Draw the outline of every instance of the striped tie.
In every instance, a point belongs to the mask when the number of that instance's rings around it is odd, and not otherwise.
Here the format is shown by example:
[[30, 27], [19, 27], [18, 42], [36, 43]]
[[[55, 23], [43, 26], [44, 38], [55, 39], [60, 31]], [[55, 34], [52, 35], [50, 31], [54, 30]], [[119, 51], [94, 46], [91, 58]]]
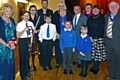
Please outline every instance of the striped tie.
[[107, 36], [108, 38], [112, 38], [112, 30], [113, 22], [111, 21], [109, 21], [107, 31]]

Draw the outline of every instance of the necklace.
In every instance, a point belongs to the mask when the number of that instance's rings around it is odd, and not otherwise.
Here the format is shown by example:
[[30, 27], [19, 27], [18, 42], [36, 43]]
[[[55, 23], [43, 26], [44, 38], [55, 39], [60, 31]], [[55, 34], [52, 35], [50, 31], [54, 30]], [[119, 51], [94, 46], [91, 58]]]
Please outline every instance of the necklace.
[[93, 16], [93, 18], [97, 18], [101, 15], [99, 13], [97, 16]]

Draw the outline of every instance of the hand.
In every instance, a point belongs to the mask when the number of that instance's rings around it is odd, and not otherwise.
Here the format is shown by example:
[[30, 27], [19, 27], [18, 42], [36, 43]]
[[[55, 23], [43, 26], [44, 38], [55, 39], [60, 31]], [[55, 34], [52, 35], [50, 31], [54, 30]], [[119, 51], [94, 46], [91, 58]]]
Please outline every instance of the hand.
[[60, 34], [57, 34], [56, 37], [58, 39], [60, 39]]
[[29, 29], [29, 27], [27, 27], [26, 26], [25, 31], [28, 31]]
[[10, 48], [10, 45], [9, 44], [5, 44], [6, 47]]
[[91, 42], [94, 42], [94, 39], [91, 37], [90, 36]]
[[85, 54], [81, 52], [79, 53], [83, 56], [85, 56]]
[[36, 30], [34, 30], [34, 33], [38, 33], [38, 31]]
[[75, 52], [75, 48], [74, 49], [73, 47], [72, 52]]

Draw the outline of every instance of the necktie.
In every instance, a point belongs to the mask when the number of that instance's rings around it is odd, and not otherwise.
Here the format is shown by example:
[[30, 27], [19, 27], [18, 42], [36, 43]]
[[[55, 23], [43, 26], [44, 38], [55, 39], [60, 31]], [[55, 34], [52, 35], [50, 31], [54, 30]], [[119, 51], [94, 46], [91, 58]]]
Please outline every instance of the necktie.
[[[27, 30], [27, 35], [30, 35], [30, 30]], [[28, 23], [26, 21], [26, 27], [28, 27]]]
[[78, 16], [75, 16], [74, 21], [74, 29], [76, 27], [77, 17]]
[[50, 28], [48, 24], [47, 31], [47, 38], [51, 37], [50, 36]]
[[107, 37], [112, 38], [112, 28], [113, 22], [111, 21], [109, 21], [107, 31]]

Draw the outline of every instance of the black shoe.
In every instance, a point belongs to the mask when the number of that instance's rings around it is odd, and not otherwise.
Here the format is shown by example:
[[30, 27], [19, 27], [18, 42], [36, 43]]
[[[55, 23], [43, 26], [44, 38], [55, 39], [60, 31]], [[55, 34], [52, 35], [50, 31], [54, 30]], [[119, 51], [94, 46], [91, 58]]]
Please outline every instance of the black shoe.
[[67, 72], [67, 71], [68, 70], [64, 69], [64, 73], [66, 76]]
[[73, 75], [73, 71], [71, 70], [69, 70], [69, 74], [72, 75]]
[[23, 77], [22, 80], [27, 80], [27, 78], [25, 77]]
[[94, 72], [94, 69], [93, 66], [90, 70], [90, 72]]
[[78, 64], [77, 67], [80, 68], [81, 66], [81, 64]]
[[29, 74], [25, 75], [32, 78], [33, 77], [32, 74], [28, 73]]
[[56, 64], [55, 68], [59, 68], [60, 65], [58, 64]]
[[87, 73], [85, 71], [83, 74], [83, 77], [86, 77], [87, 75]]
[[73, 62], [73, 65], [79, 64], [77, 62]]
[[33, 66], [35, 72], [37, 70], [35, 66]]
[[83, 76], [84, 72], [80, 72], [79, 76]]
[[43, 67], [43, 71], [47, 71], [47, 70], [46, 66], [44, 69]]
[[97, 74], [99, 70], [100, 69], [95, 69], [93, 72], [93, 74]]
[[52, 70], [52, 67], [50, 65], [49, 70]]

